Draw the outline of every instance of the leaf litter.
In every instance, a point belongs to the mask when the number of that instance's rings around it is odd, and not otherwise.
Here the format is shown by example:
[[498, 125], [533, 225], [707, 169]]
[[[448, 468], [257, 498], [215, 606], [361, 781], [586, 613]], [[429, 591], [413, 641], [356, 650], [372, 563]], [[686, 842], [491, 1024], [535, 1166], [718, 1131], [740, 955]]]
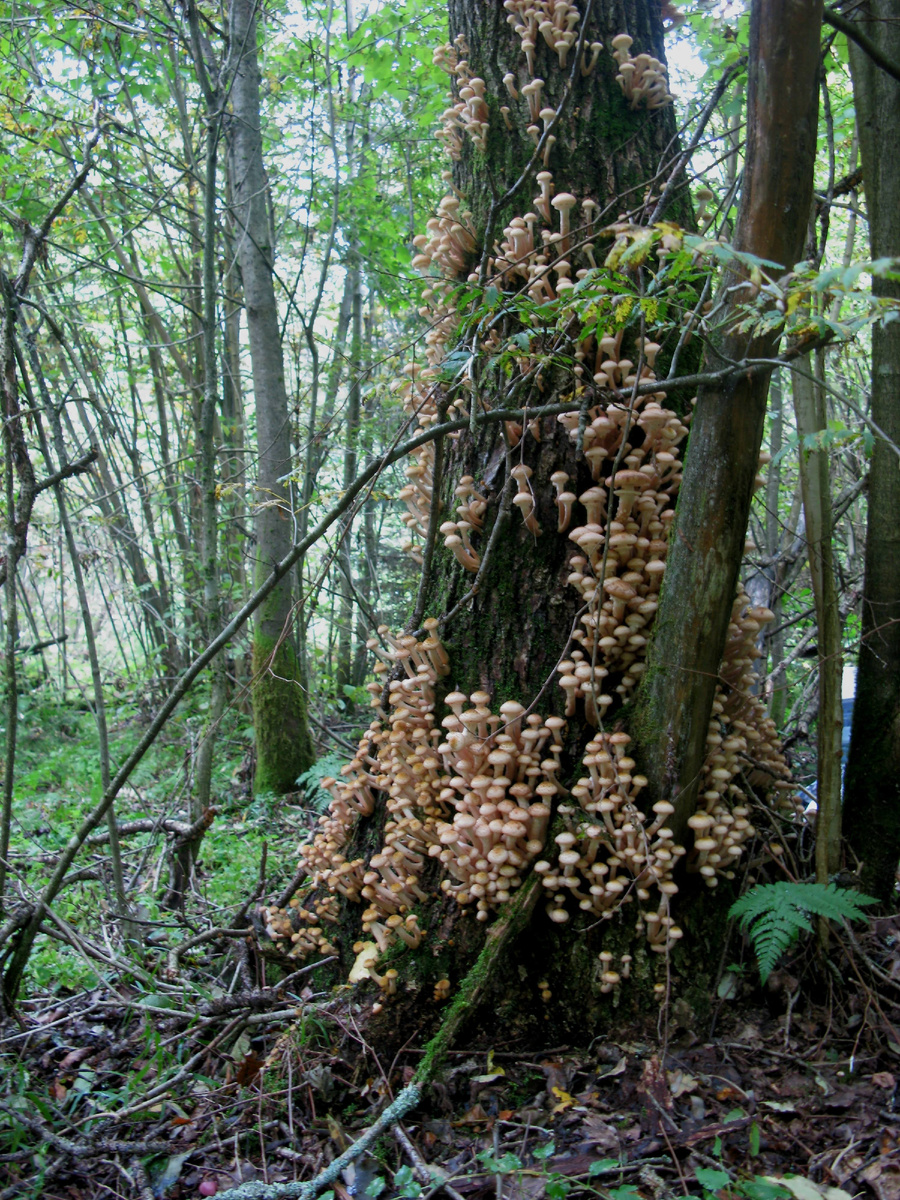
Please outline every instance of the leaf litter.
[[[505, 1200], [599, 1196], [617, 1200], [658, 1200], [687, 1195], [719, 1200], [843, 1200], [851, 1196], [900, 1200], [900, 917], [879, 918], [839, 950], [856, 967], [831, 980], [810, 970], [799, 951], [770, 978], [768, 987], [720, 993], [713, 1019], [702, 1026], [685, 1005], [673, 1005], [665, 1043], [646, 1027], [620, 1028], [617, 1039], [542, 1048], [498, 1040], [456, 1048], [416, 1109], [332, 1188], [338, 1200], [369, 1195]], [[389, 1062], [380, 1062], [364, 1037], [364, 1008], [352, 996], [329, 1002], [298, 980], [209, 1003], [202, 1019], [177, 997], [157, 1006], [122, 984], [64, 998], [32, 996], [0, 1029], [0, 1197], [83, 1200], [113, 1196], [174, 1199], [220, 1194], [248, 1180], [272, 1185], [310, 1178], [358, 1137], [415, 1073], [418, 1048], [413, 1040]]]

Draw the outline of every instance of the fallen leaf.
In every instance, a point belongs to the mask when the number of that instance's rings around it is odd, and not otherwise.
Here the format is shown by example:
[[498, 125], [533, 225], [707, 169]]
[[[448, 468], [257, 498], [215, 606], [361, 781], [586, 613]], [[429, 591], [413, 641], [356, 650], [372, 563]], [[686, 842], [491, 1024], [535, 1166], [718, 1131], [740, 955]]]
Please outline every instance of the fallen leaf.
[[235, 1041], [230, 1050], [229, 1055], [236, 1064], [246, 1058], [251, 1051], [250, 1038], [246, 1032], [242, 1032]]
[[599, 1149], [619, 1151], [619, 1137], [616, 1129], [598, 1116], [593, 1114], [587, 1114], [584, 1119], [582, 1128], [584, 1140], [596, 1145]]
[[554, 1088], [568, 1089], [577, 1071], [578, 1065], [575, 1061], [546, 1061], [541, 1063], [541, 1068], [546, 1077], [546, 1086], [548, 1093], [553, 1093]]
[[465, 1114], [461, 1119], [453, 1123], [454, 1126], [485, 1123], [489, 1120], [488, 1116], [481, 1104], [475, 1103]]
[[889, 1090], [893, 1090], [896, 1085], [895, 1077], [889, 1072], [884, 1071], [873, 1074], [871, 1078], [873, 1083], [877, 1086]]
[[61, 1072], [70, 1067], [77, 1065], [89, 1056], [92, 1052], [91, 1047], [82, 1047], [67, 1053], [59, 1064], [58, 1069]]
[[620, 1075], [626, 1071], [627, 1065], [627, 1058], [623, 1056], [610, 1068], [597, 1076], [598, 1080], [605, 1079]]
[[237, 1083], [241, 1086], [248, 1086], [258, 1076], [263, 1065], [263, 1061], [251, 1050], [238, 1066], [236, 1077]]
[[860, 1172], [860, 1177], [866, 1181], [875, 1193], [879, 1200], [900, 1200], [900, 1167], [895, 1164], [875, 1162]]
[[679, 1069], [666, 1072], [667, 1079], [672, 1097], [676, 1098], [684, 1094], [688, 1094], [696, 1090], [698, 1083], [694, 1077]]
[[780, 1185], [789, 1190], [797, 1200], [852, 1200], [850, 1194], [840, 1189], [825, 1185], [819, 1185], [802, 1176], [792, 1176], [776, 1177], [766, 1176], [767, 1181]]
[[717, 988], [717, 994], [719, 998], [725, 1000], [734, 998], [738, 994], [739, 988], [739, 978], [734, 972], [726, 972], [722, 977]]
[[555, 1114], [564, 1112], [575, 1104], [575, 1098], [559, 1087], [552, 1087], [551, 1092], [558, 1101], [551, 1110]]

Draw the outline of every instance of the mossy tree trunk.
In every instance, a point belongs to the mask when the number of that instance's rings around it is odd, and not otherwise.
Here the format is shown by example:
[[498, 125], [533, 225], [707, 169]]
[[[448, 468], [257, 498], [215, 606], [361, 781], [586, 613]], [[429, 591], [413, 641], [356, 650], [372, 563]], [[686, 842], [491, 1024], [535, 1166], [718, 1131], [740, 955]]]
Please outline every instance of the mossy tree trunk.
[[[291, 439], [278, 315], [273, 282], [274, 251], [266, 209], [267, 186], [263, 162], [257, 36], [257, 6], [250, 0], [234, 0], [231, 9], [231, 44], [240, 55], [234, 74], [230, 136], [230, 163], [235, 210], [237, 245], [251, 354], [258, 454], [255, 581], [258, 587], [276, 563], [288, 555], [293, 541], [294, 520], [284, 479], [292, 472]], [[290, 631], [293, 601], [290, 575], [286, 575], [258, 609], [254, 627], [252, 658], [252, 696], [257, 759], [255, 790], [283, 793], [294, 788], [297, 777], [315, 761], [300, 670]]]
[[[732, 376], [725, 385], [702, 386], [699, 390], [663, 593], [651, 650], [650, 666], [634, 723], [640, 746], [638, 757], [656, 795], [668, 797], [677, 806], [671, 825], [677, 837], [682, 835], [697, 803], [697, 784], [706, 751], [706, 738], [742, 557], [766, 413], [769, 372]], [[734, 239], [735, 248], [791, 268], [802, 256], [808, 221], [817, 139], [819, 40], [822, 5], [804, 0], [757, 0], [751, 11], [747, 146], [741, 202]], [[709, 370], [749, 358], [769, 358], [776, 352], [780, 331], [755, 337], [730, 331], [737, 309], [753, 292], [734, 274], [725, 280], [731, 289], [721, 326], [723, 333], [709, 348], [706, 364]]]
[[[845, 832], [850, 848], [863, 863], [863, 887], [886, 903], [892, 901], [900, 847], [900, 526], [900, 481], [895, 447], [900, 446], [900, 335], [896, 323], [874, 327], [872, 339], [871, 417], [893, 445], [880, 436], [875, 439], [868, 484], [868, 518], [857, 691], [845, 785]], [[900, 162], [897, 115], [900, 110], [900, 85], [850, 41], [850, 56], [872, 257], [900, 255]], [[892, 0], [869, 0], [852, 14], [867, 36], [893, 63], [900, 63], [900, 26]], [[877, 277], [872, 281], [875, 296], [900, 299], [900, 284]]]
[[[512, 699], [528, 705], [549, 680], [556, 687], [554, 668], [565, 651], [579, 602], [578, 592], [566, 586], [572, 543], [556, 534], [557, 512], [550, 476], [559, 469], [571, 474], [570, 489], [579, 495], [593, 484], [590, 467], [555, 416], [542, 420], [541, 443], [528, 438], [507, 455], [503, 425], [481, 426], [475, 437], [466, 434], [448, 447], [444, 476], [446, 517], [454, 513], [453, 487], [467, 473], [484, 485], [491, 499], [482, 544], [489, 539], [495, 520], [503, 523], [492, 552], [490, 569], [477, 594], [441, 632], [451, 652], [450, 690], [490, 692], [496, 703]], [[639, 218], [649, 186], [666, 164], [672, 166], [675, 131], [674, 108], [631, 110], [615, 80], [617, 64], [606, 49], [587, 78], [578, 75], [555, 131], [557, 140], [548, 159], [557, 191], [597, 201], [602, 226], [626, 211]], [[450, 39], [462, 36], [471, 73], [485, 80], [491, 127], [484, 154], [465, 139], [461, 159], [454, 167], [454, 183], [473, 215], [479, 249], [488, 235], [495, 242], [509, 219], [532, 209], [539, 161], [516, 196], [489, 221], [493, 196], [503, 196], [525, 171], [534, 150], [526, 105], [511, 101], [502, 78], [511, 72], [520, 83], [528, 79], [520, 41], [507, 22], [504, 6], [489, 0], [450, 0]], [[602, 42], [608, 49], [614, 36], [625, 31], [634, 38], [634, 48], [664, 61], [663, 31], [658, 5], [649, 0], [593, 0], [585, 43]], [[473, 579], [440, 549], [426, 610], [447, 613], [467, 594]], [[507, 470], [521, 460], [532, 468], [531, 486], [537, 502], [536, 517], [544, 533], [534, 538], [515, 510], [499, 502], [504, 488], [515, 489]], [[541, 37], [536, 48], [534, 74], [544, 80], [541, 106], [559, 107], [569, 75]], [[550, 367], [542, 384], [511, 395], [507, 408], [550, 403], [562, 385]], [[490, 374], [479, 382], [493, 407], [501, 406], [503, 382]], [[683, 190], [667, 216], [687, 222], [690, 210]], [[501, 105], [510, 108], [511, 133], [499, 110]], [[548, 697], [541, 710], [553, 711], [555, 700]]]
[[[440, 630], [450, 658], [450, 673], [441, 683], [442, 692], [489, 693], [494, 711], [511, 699], [549, 716], [564, 710], [557, 666], [577, 645], [572, 639], [583, 600], [567, 582], [576, 545], [557, 530], [558, 512], [551, 476], [560, 469], [570, 476], [566, 489], [580, 496], [596, 483], [590, 463], [555, 415], [540, 421], [540, 441], [530, 436], [512, 447], [502, 423], [481, 425], [445, 445], [441, 520], [455, 516], [454, 490], [462, 476], [471, 475], [489, 502], [478, 548], [490, 559], [475, 596], [465, 601], [474, 580], [438, 542], [424, 615], [456, 614]], [[634, 39], [631, 54], [643, 52], [664, 62], [664, 34], [658, 4], [645, 0], [592, 0], [585, 38], [585, 54], [596, 41], [605, 46], [589, 76], [577, 72], [554, 132], [557, 139], [547, 160], [555, 191], [597, 202], [597, 228], [623, 217], [636, 222], [647, 219], [678, 157], [674, 107], [631, 109], [615, 77], [619, 67], [611, 53], [613, 37], [626, 32]], [[502, 1020], [513, 1036], [538, 1039], [609, 1028], [624, 1014], [652, 1010], [657, 961], [635, 933], [633, 904], [608, 923], [582, 913], [561, 927], [544, 915], [546, 894], [540, 886], [530, 900], [528, 929], [514, 940], [497, 975], [482, 992], [482, 1017], [488, 1029]], [[462, 37], [459, 55], [485, 83], [491, 128], [483, 154], [466, 138], [452, 176], [465, 208], [472, 210], [478, 248], [468, 269], [477, 271], [482, 246], [498, 242], [509, 220], [536, 208], [538, 159], [518, 193], [502, 208], [494, 203], [514, 186], [535, 152], [522, 85], [530, 79], [520, 40], [506, 20], [507, 10], [492, 0], [450, 0], [450, 41]], [[571, 357], [565, 367], [548, 361], [540, 382], [509, 390], [509, 381], [489, 366], [476, 379], [488, 407], [538, 407], [572, 391]], [[485, 929], [447, 901], [429, 922], [440, 935], [440, 947], [427, 952], [453, 982], [482, 945]], [[572, 54], [564, 70], [542, 37], [534, 51], [534, 76], [544, 80], [540, 107], [559, 108], [569, 80]], [[580, 704], [566, 731], [562, 778], [571, 787], [596, 728], [584, 721]], [[632, 978], [615, 999], [600, 990], [599, 952], [633, 955]], [[511, 501], [517, 487], [509, 472], [521, 462], [533, 470], [529, 481], [541, 534], [531, 533]], [[693, 218], [683, 178], [663, 216], [689, 228]], [[696, 980], [698, 1002], [718, 963], [711, 938]], [[622, 352], [637, 361], [638, 322], [624, 336]], [[502, 80], [512, 72], [522, 99], [513, 102]], [[698, 923], [709, 922], [709, 907], [699, 894]], [[610, 245], [601, 241], [594, 252], [600, 263]], [[581, 208], [572, 210], [572, 228], [581, 224]], [[512, 130], [507, 129], [500, 107], [507, 107]], [[577, 253], [570, 254], [577, 267], [588, 265]], [[705, 936], [688, 922], [688, 933]]]
[[[571, 477], [566, 487], [579, 496], [594, 483], [590, 465], [554, 416], [541, 420], [540, 443], [529, 437], [510, 451], [501, 425], [482, 426], [447, 446], [442, 492], [448, 517], [453, 514], [453, 486], [467, 473], [483, 484], [490, 499], [481, 545], [487, 544], [495, 521], [503, 524], [478, 591], [441, 631], [451, 659], [448, 690], [489, 692], [495, 708], [511, 698], [545, 713], [561, 711], [556, 667], [571, 652], [581, 599], [566, 581], [574, 545], [556, 531], [557, 511], [550, 475], [562, 469]], [[688, 530], [669, 551], [682, 561], [667, 568], [662, 630], [656, 673], [637, 693], [636, 711], [620, 710], [619, 718], [636, 739], [636, 756], [651, 781], [654, 799], [672, 799], [684, 780], [699, 773], [716, 680], [735, 594], [761, 440], [768, 380], [764, 377], [701, 394], [679, 504], [678, 527]], [[765, 2], [755, 4], [748, 105], [751, 128], [744, 200], [735, 239], [741, 249], [791, 265], [802, 253], [811, 193], [816, 131], [819, 12], [808, 5]], [[591, 76], [575, 75], [573, 91], [554, 130], [558, 139], [548, 159], [556, 191], [596, 200], [605, 225], [626, 214], [634, 221], [646, 220], [672, 169], [676, 147], [673, 108], [631, 110], [614, 78], [618, 67], [609, 52], [615, 35], [626, 32], [635, 40], [630, 52], [665, 58], [658, 4], [594, 1], [585, 40], [606, 46]], [[480, 237], [496, 241], [508, 220], [533, 206], [534, 174], [506, 209], [492, 212], [492, 201], [514, 185], [533, 151], [522, 106], [508, 99], [503, 76], [522, 74], [522, 51], [500, 5], [476, 0], [450, 0], [450, 40], [460, 35], [471, 73], [485, 78], [491, 130], [483, 154], [467, 138], [453, 177]], [[634, 952], [633, 983], [620, 1002], [641, 1004], [649, 996], [653, 957], [634, 940], [633, 918], [599, 926], [595, 919], [552, 928], [539, 908], [528, 934], [516, 944], [516, 965], [531, 987], [542, 973], [553, 995], [551, 1010], [521, 1011], [521, 983], [504, 972], [504, 985], [520, 1009], [520, 1024], [555, 1013], [562, 1030], [612, 1018], [608, 997], [598, 995], [597, 949]], [[674, 970], [693, 980], [698, 1004], [717, 968], [726, 904], [682, 880], [677, 914], [687, 936], [673, 959]], [[471, 587], [472, 577], [439, 549], [426, 609], [437, 614], [452, 611]], [[508, 471], [518, 462], [527, 464], [542, 536], [534, 537], [508, 502], [515, 488]], [[541, 104], [558, 107], [569, 75], [539, 38], [534, 73], [545, 80]], [[542, 387], [515, 393], [507, 408], [553, 402], [565, 385], [549, 366]], [[574, 770], [596, 729], [574, 717], [568, 724], [565, 760]], [[772, 355], [778, 340], [743, 337], [719, 347], [735, 358]], [[685, 190], [679, 187], [662, 218], [690, 226], [691, 216]], [[494, 407], [502, 406], [503, 380], [487, 373], [477, 382]], [[683, 796], [678, 832], [683, 832], [696, 797]], [[624, 350], [636, 361], [637, 328], [625, 332]], [[499, 105], [509, 106], [513, 130], [506, 129]], [[691, 669], [702, 660], [709, 686]], [[790, 46], [790, 68], [781, 69]]]
[[[450, 0], [450, 45], [438, 52], [458, 83], [445, 137], [456, 153], [449, 195], [419, 246], [434, 318], [428, 372], [412, 363], [401, 394], [424, 425], [464, 411], [467, 425], [410, 465], [404, 498], [417, 531], [427, 528], [423, 585], [410, 628], [438, 629], [448, 662], [424, 661], [427, 642], [391, 641], [397, 673], [379, 697], [388, 706], [340, 782], [321, 833], [303, 853], [309, 870], [335, 892], [368, 901], [362, 924], [420, 1003], [429, 984], [455, 986], [475, 960], [495, 915], [527, 921], [492, 982], [476, 982], [486, 1024], [540, 1037], [609, 1027], [675, 983], [693, 1007], [709, 1003], [720, 958], [732, 865], [751, 829], [728, 783], [704, 796], [705, 847], [670, 845], [669, 802], [688, 744], [659, 750], [670, 778], [641, 779], [625, 749], [631, 733], [644, 760], [660, 738], [634, 718], [645, 651], [668, 549], [687, 396], [638, 399], [664, 375], [681, 335], [681, 322], [659, 323], [661, 348], [651, 340], [658, 313], [651, 301], [659, 272], [615, 257], [616, 248], [667, 236], [662, 255], [677, 254], [691, 213], [671, 105], [649, 107], [619, 86], [664, 53], [659, 4], [646, 0], [582, 0], [573, 28], [584, 40], [562, 57], [552, 25], [526, 46], [529, 6], [510, 0]], [[714, 687], [731, 619], [765, 407], [764, 383], [703, 397], [691, 438], [694, 483], [678, 522], [714, 522], [707, 540], [689, 539], [711, 559], [710, 579], [666, 585], [670, 636], [679, 602], [720, 639], [709, 673]], [[748, 98], [751, 144], [742, 248], [793, 264], [792, 243], [759, 246], [747, 236], [749, 213], [771, 230], [796, 209], [801, 249], [809, 210], [817, 85], [818, 23], [789, 4], [799, 59], [783, 72], [774, 0], [754, 4], [753, 71]], [[656, 694], [676, 708], [692, 700], [694, 673], [673, 672]], [[410, 1008], [400, 992], [378, 1017], [389, 1033], [409, 1037]], [[772, 120], [778, 107], [800, 119], [799, 166], [786, 157], [786, 129]], [[729, 769], [709, 766], [733, 780], [747, 764], [747, 742], [729, 736]], [[411, 955], [388, 935], [411, 920], [425, 935]], [[346, 959], [361, 925], [352, 904], [341, 915]], [[460, 309], [445, 290], [448, 275], [473, 287]], [[774, 341], [742, 340], [725, 353], [771, 353]], [[733, 661], [743, 664], [758, 631], [751, 619]], [[708, 733], [713, 703], [712, 689], [693, 714]], [[334, 895], [316, 903], [316, 926], [339, 908]], [[769, 782], [786, 770], [777, 748], [771, 747]], [[767, 156], [777, 179], [765, 187], [756, 167]], [[564, 471], [570, 525], [554, 492]], [[730, 447], [716, 405], [726, 412], [736, 447]], [[525, 102], [540, 79], [540, 112]], [[294, 928], [294, 955], [311, 935]], [[528, 411], [567, 403], [531, 422]], [[751, 690], [730, 674], [738, 699]], [[674, 872], [683, 853], [694, 873]], [[579, 269], [585, 289], [567, 291]], [[597, 317], [578, 309], [586, 296]], [[769, 156], [765, 136], [781, 139]], [[716, 845], [715, 867], [702, 858]], [[606, 269], [589, 268], [591, 251]]]

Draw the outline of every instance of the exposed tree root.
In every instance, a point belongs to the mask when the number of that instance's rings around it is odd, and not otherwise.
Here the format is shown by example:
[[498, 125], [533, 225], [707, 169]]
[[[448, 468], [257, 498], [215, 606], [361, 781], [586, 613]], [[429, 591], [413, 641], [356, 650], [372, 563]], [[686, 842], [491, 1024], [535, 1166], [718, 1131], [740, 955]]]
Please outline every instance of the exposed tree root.
[[488, 931], [485, 944], [475, 963], [466, 976], [438, 1031], [425, 1047], [422, 1060], [414, 1077], [414, 1084], [422, 1085], [432, 1080], [443, 1057], [451, 1047], [463, 1023], [476, 1010], [493, 978], [494, 972], [510, 943], [527, 926], [541, 892], [540, 877], [532, 873], [510, 902], [503, 907], [500, 915]]

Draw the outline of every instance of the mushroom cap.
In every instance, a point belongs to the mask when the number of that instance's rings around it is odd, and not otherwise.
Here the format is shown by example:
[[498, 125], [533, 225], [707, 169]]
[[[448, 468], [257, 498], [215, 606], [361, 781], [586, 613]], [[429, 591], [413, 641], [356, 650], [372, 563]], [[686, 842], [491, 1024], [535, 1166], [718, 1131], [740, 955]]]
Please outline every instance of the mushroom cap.
[[652, 481], [648, 476], [639, 471], [625, 469], [617, 472], [615, 476], [614, 483], [617, 488], [634, 491], [641, 491], [649, 487]]
[[577, 203], [577, 200], [575, 196], [569, 193], [563, 192], [556, 195], [551, 201], [551, 205], [558, 210], [570, 211]]
[[627, 600], [631, 599], [636, 595], [635, 590], [621, 579], [613, 577], [604, 581], [603, 586], [603, 590], [609, 595], [616, 599]]

